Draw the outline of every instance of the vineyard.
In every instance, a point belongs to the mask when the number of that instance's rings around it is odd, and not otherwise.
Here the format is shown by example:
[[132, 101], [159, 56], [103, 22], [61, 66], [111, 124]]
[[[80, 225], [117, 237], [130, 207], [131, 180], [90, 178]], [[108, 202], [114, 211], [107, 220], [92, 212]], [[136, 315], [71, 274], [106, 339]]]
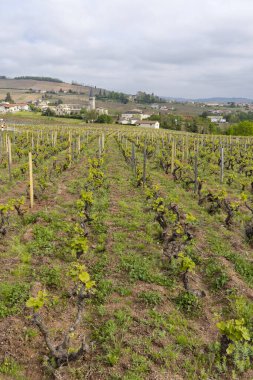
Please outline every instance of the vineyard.
[[253, 380], [253, 158], [253, 139], [244, 137], [201, 135], [169, 131], [128, 128], [48, 124], [31, 126], [22, 125], [0, 132], [0, 369], [0, 378], [4, 380], [80, 379], [95, 380], [210, 380]]

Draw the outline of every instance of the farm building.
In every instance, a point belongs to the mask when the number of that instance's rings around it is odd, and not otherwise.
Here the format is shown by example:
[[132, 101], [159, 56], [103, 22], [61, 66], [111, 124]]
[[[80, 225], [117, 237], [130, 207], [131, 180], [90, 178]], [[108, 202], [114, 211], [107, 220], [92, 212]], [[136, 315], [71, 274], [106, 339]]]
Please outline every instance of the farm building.
[[28, 104], [24, 103], [13, 104], [7, 103], [3, 103], [1, 104], [0, 105], [0, 113], [13, 113], [21, 111], [29, 111], [30, 109]]
[[161, 124], [157, 121], [140, 121], [136, 123], [137, 126], [142, 127], [150, 128], [159, 129], [160, 125]]
[[127, 111], [121, 115], [121, 118], [127, 120], [134, 119], [138, 120], [142, 120], [146, 119], [150, 117], [150, 114], [146, 114], [142, 112], [144, 111], [138, 109], [134, 109], [130, 111]]
[[136, 118], [131, 118], [127, 119], [123, 118], [121, 118], [118, 120], [118, 124], [127, 125], [136, 125], [136, 123], [140, 120]]
[[226, 119], [222, 116], [208, 116], [208, 117], [212, 123], [226, 123]]

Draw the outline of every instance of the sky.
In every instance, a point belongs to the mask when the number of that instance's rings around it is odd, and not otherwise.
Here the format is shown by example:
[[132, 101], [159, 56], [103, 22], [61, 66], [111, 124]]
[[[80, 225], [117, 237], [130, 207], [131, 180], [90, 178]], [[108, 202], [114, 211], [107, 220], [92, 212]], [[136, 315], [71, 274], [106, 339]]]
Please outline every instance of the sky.
[[139, 90], [163, 96], [195, 98], [220, 96], [229, 97], [246, 97], [253, 98], [253, 0], [84, 0], [13, 0], [0, 2], [0, 74], [11, 77], [25, 75], [51, 76], [71, 82], [72, 80], [97, 87], [134, 94]]

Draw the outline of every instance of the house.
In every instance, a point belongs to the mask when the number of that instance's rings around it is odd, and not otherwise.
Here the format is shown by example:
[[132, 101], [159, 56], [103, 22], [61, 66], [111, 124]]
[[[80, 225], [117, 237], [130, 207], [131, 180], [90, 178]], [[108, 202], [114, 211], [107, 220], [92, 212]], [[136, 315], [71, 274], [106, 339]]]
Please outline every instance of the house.
[[71, 115], [75, 114], [79, 114], [82, 108], [80, 105], [70, 104], [61, 104], [55, 107], [48, 107], [51, 109], [55, 112], [57, 116]]
[[141, 120], [142, 111], [138, 109], [133, 109], [135, 110], [127, 111], [121, 115], [121, 118], [124, 119], [129, 120], [135, 117], [136, 118], [139, 120]]
[[137, 120], [141, 120], [148, 119], [151, 115], [147, 113], [143, 113], [143, 111], [138, 109], [134, 109], [130, 111], [127, 111], [121, 115], [121, 119], [123, 119], [131, 121], [131, 123], [130, 122], [125, 124], [132, 124], [133, 124], [132, 120], [134, 119]]
[[223, 116], [208, 116], [208, 119], [210, 119], [211, 123], [225, 123], [227, 122], [226, 119], [223, 118]]
[[139, 120], [140, 119], [132, 118], [128, 119], [120, 118], [118, 121], [119, 124], [126, 125], [136, 125], [136, 124]]
[[29, 105], [26, 103], [19, 103], [18, 105], [20, 109], [20, 111], [29, 111], [30, 109]]
[[30, 109], [29, 105], [26, 103], [22, 103], [12, 104], [5, 102], [7, 103], [1, 103], [0, 106], [0, 113], [13, 113], [21, 111], [29, 111]]
[[121, 118], [121, 119], [118, 120], [118, 123], [122, 125], [129, 125], [130, 123], [130, 121], [126, 119]]
[[95, 111], [97, 111], [99, 115], [105, 115], [103, 114], [108, 115], [108, 109], [104, 109], [104, 108], [99, 107], [95, 109], [97, 110]]
[[141, 120], [144, 120], [150, 118], [151, 114], [146, 114], [148, 113], [144, 114], [145, 113], [141, 114]]
[[222, 115], [223, 111], [221, 110], [210, 110], [209, 112], [214, 115]]
[[18, 112], [20, 110], [16, 104], [12, 104], [7, 103], [3, 104], [4, 109], [5, 107], [5, 113], [11, 113]]
[[161, 124], [157, 121], [140, 121], [136, 123], [137, 126], [142, 127], [150, 128], [159, 129], [160, 125]]

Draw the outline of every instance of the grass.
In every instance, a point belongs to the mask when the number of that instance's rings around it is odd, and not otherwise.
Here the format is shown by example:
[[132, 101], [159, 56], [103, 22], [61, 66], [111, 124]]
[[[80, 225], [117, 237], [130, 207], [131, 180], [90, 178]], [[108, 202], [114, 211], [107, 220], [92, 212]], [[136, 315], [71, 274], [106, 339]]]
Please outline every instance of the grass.
[[11, 376], [13, 380], [26, 380], [22, 373], [23, 370], [22, 369], [21, 365], [16, 362], [13, 358], [9, 357], [5, 357], [3, 361], [0, 365], [0, 374]]
[[11, 283], [0, 283], [0, 318], [4, 318], [8, 316], [17, 314], [21, 312], [24, 307], [24, 302], [28, 299], [30, 286], [26, 283], [22, 284], [18, 283], [9, 284]]

